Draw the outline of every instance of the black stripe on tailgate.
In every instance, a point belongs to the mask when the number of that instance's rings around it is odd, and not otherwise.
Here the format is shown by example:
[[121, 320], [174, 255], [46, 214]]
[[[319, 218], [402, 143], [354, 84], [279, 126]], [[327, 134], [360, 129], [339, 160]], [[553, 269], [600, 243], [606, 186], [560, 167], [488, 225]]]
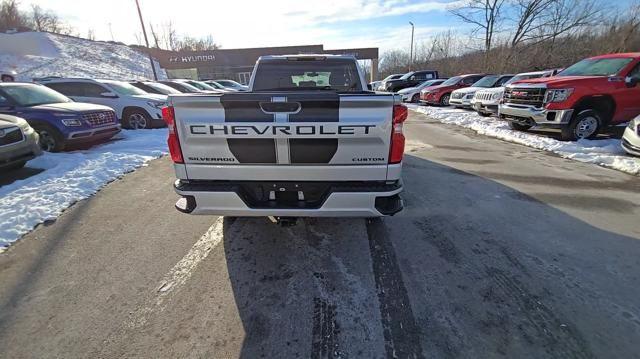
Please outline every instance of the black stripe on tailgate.
[[[319, 93], [310, 98], [305, 99], [305, 95], [287, 95], [288, 102], [301, 102], [301, 110], [296, 114], [289, 115], [289, 122], [339, 122], [339, 114], [340, 98], [337, 93]], [[329, 163], [337, 151], [338, 147], [338, 139], [291, 139], [289, 142], [290, 160], [292, 164], [314, 164]]]
[[[235, 93], [230, 96], [222, 95], [220, 101], [225, 111], [225, 122], [274, 122], [274, 116], [263, 112], [260, 107], [260, 102], [271, 102], [271, 97], [267, 95], [251, 94], [241, 94]], [[227, 139], [228, 147], [239, 163], [277, 163], [275, 139]]]

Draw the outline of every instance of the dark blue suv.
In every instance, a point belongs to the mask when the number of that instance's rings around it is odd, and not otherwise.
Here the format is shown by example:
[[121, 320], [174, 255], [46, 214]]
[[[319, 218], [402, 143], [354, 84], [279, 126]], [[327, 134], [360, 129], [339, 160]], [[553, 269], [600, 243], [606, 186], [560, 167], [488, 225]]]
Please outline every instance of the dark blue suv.
[[85, 103], [78, 103], [53, 90], [41, 85], [29, 83], [0, 83], [0, 113], [12, 115], [24, 118], [39, 134], [41, 147], [45, 150], [55, 152], [64, 150], [66, 146], [91, 142], [93, 143], [108, 140], [121, 130], [115, 112], [109, 107]]

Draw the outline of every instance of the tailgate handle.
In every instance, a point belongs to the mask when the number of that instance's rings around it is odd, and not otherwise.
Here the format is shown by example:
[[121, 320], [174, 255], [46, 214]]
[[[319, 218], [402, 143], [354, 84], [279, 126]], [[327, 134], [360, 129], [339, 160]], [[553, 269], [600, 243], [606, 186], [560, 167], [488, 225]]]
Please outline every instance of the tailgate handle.
[[260, 102], [259, 104], [262, 111], [267, 114], [281, 113], [292, 114], [298, 113], [301, 109], [301, 104], [298, 102]]

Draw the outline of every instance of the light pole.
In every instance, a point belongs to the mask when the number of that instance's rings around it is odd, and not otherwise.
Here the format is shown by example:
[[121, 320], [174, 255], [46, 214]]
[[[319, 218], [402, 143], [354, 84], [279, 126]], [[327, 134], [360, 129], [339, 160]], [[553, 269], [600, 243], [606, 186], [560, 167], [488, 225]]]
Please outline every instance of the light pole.
[[135, 0], [140, 20], [142, 28], [144, 38], [151, 66], [153, 72], [154, 80], [157, 81], [158, 79], [154, 64], [153, 59], [150, 52], [149, 44], [142, 16], [141, 11], [138, 0]]
[[410, 54], [410, 58], [409, 71], [413, 70], [412, 69], [413, 61], [413, 52], [414, 34], [414, 26], [413, 22], [410, 21], [409, 23], [411, 26], [412, 27], [411, 32], [411, 37]]

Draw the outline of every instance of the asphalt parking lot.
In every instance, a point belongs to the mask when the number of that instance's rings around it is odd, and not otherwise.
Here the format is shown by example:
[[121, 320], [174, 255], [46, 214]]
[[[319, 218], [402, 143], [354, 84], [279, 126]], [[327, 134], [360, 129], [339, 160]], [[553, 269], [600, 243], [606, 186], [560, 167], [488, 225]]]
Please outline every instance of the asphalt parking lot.
[[640, 335], [640, 184], [637, 177], [597, 166], [563, 159], [542, 151], [477, 135], [470, 130], [444, 125], [412, 112], [405, 128], [409, 144], [403, 171], [405, 210], [397, 216], [378, 220], [350, 219], [307, 219], [290, 228], [278, 227], [261, 218], [224, 218], [183, 215], [174, 210], [173, 170], [166, 156], [106, 186], [96, 195], [73, 206], [51, 224], [38, 227], [0, 256], [0, 344], [4, 358], [87, 357], [328, 358], [629, 358], [638, 357], [637, 340]]

